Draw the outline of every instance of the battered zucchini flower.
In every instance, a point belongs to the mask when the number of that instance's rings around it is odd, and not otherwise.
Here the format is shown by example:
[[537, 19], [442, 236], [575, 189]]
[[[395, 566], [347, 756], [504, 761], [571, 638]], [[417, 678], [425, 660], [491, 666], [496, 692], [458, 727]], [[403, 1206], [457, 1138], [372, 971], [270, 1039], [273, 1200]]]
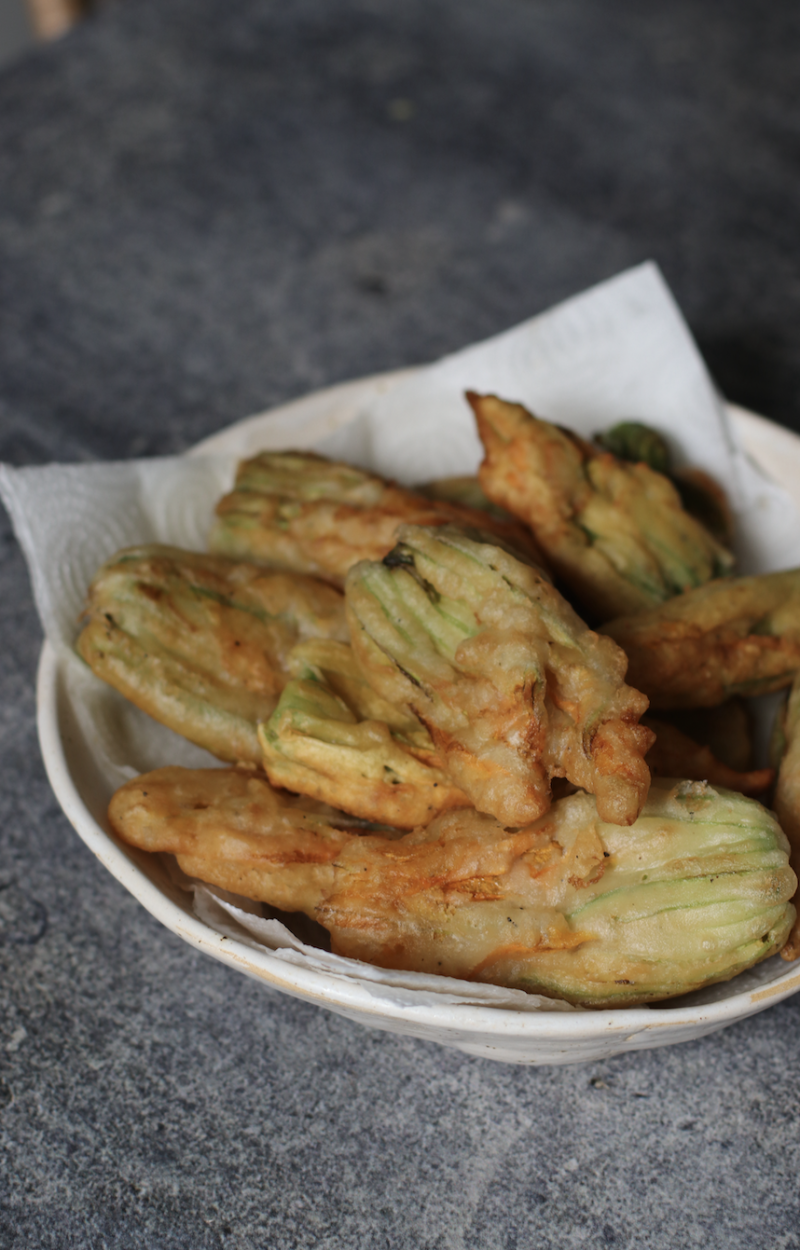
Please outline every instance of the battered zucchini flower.
[[370, 684], [386, 701], [408, 708], [427, 727], [452, 779], [480, 812], [491, 813], [506, 825], [520, 826], [541, 815], [550, 804], [550, 779], [561, 776], [596, 795], [602, 818], [629, 825], [637, 816], [648, 790], [649, 772], [643, 758], [654, 737], [638, 722], [648, 700], [624, 683], [626, 660], [620, 649], [590, 631], [540, 571], [492, 543], [487, 536], [450, 527], [431, 529], [410, 526], [400, 529], [398, 546], [380, 563], [363, 562], [350, 571], [346, 586], [347, 613], [354, 651]]
[[220, 501], [209, 542], [213, 551], [273, 567], [315, 574], [341, 587], [348, 569], [361, 559], [380, 559], [393, 547], [396, 528], [402, 523], [437, 525], [447, 523], [478, 524], [537, 560], [542, 558], [529, 532], [513, 518], [482, 514], [456, 500], [432, 500], [351, 465], [334, 462], [309, 452], [266, 452], [240, 464], [234, 490]]
[[469, 800], [440, 768], [430, 736], [413, 716], [391, 706], [371, 689], [360, 672], [351, 648], [341, 643], [318, 642], [300, 645], [290, 657], [290, 667], [301, 675], [289, 681], [270, 720], [258, 728], [264, 767], [271, 782], [288, 790], [315, 798], [360, 818], [405, 829], [427, 824], [443, 809], [469, 806]]
[[[789, 842], [791, 850], [791, 864], [796, 874], [800, 877], [800, 677], [796, 677], [790, 690], [788, 699], [780, 713], [776, 736], [778, 743], [777, 760], [779, 764], [778, 775], [773, 805], [778, 820]], [[800, 920], [797, 920], [782, 953], [783, 957], [789, 961], [800, 957]]]
[[800, 569], [770, 574], [717, 581], [684, 594], [652, 610], [618, 618], [602, 626], [602, 632], [615, 639], [628, 655], [630, 680], [649, 697], [654, 708], [711, 707], [736, 694], [757, 695], [772, 692], [790, 684], [800, 665]]
[[184, 871], [207, 882], [288, 911], [302, 911], [329, 929], [333, 952], [381, 966], [494, 983], [596, 1007], [627, 1006], [664, 999], [727, 979], [780, 950], [796, 916], [790, 900], [798, 882], [788, 863], [786, 839], [771, 814], [752, 800], [696, 782], [655, 782], [639, 820], [628, 829], [599, 820], [593, 798], [581, 793], [557, 801], [543, 818], [523, 829], [509, 830], [491, 817], [469, 810], [445, 812], [427, 827], [396, 838], [345, 829], [334, 813], [275, 793], [265, 781], [229, 770], [192, 771], [171, 768], [129, 781], [112, 799], [108, 819], [121, 838], [143, 849], [174, 853]]
[[151, 545], [123, 550], [101, 567], [90, 588], [77, 650], [93, 671], [151, 716], [224, 760], [262, 762], [255, 725], [270, 716], [288, 679], [287, 662], [290, 651], [300, 640], [314, 637], [347, 639], [343, 599], [337, 589], [309, 577], [289, 576], [217, 556], [192, 553], [165, 546]]
[[426, 762], [437, 763], [436, 752], [428, 732], [416, 717], [406, 708], [398, 707], [379, 695], [368, 682], [349, 643], [329, 639], [317, 638], [297, 644], [288, 655], [287, 666], [292, 676], [304, 680], [315, 680], [326, 685], [345, 702], [357, 720], [377, 720], [386, 723], [394, 736], [418, 757]]
[[655, 471], [668, 477], [678, 492], [681, 502], [687, 513], [700, 523], [725, 548], [733, 541], [733, 517], [727, 497], [721, 486], [705, 471], [691, 466], [673, 470], [670, 451], [666, 441], [656, 430], [640, 422], [626, 420], [595, 436], [595, 442], [604, 450], [610, 452], [619, 459], [635, 463], [642, 462]]
[[520, 405], [467, 392], [485, 451], [479, 478], [487, 496], [529, 525], [553, 570], [588, 612], [600, 619], [644, 610], [732, 570], [733, 558], [704, 527], [684, 510], [677, 489], [667, 478], [644, 463], [628, 463], [557, 426], [535, 417]]

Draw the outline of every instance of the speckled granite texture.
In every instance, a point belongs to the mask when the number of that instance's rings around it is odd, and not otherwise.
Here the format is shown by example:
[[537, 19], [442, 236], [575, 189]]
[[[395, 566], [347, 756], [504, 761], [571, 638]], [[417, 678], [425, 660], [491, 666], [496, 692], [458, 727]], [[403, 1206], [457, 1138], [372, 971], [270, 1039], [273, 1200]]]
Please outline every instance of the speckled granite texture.
[[[0, 457], [18, 463], [175, 451], [231, 420], [332, 381], [423, 360], [502, 328], [649, 255], [659, 260], [728, 396], [800, 428], [799, 8], [788, 0], [642, 4], [602, 0], [129, 0], [0, 74]], [[513, 1069], [370, 1031], [264, 990], [203, 958], [166, 933], [91, 859], [50, 796], [35, 741], [33, 680], [40, 637], [21, 557], [4, 518], [0, 524], [0, 1244], [4, 1249], [313, 1250], [512, 1250], [605, 1247], [789, 1250], [800, 1246], [800, 997], [702, 1042], [574, 1069]]]

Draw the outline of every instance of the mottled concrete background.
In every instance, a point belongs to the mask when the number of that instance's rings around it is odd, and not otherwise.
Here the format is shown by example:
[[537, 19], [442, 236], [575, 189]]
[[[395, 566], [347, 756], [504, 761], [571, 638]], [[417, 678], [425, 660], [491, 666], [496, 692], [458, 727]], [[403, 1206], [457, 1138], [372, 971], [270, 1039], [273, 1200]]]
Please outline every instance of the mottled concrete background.
[[34, 41], [32, 25], [25, 7], [25, 0], [0, 0], [0, 67], [20, 56]]
[[[18, 464], [175, 451], [237, 417], [330, 382], [426, 359], [502, 328], [615, 271], [652, 255], [661, 265], [728, 396], [800, 429], [800, 115], [797, 104], [800, 10], [794, 2], [589, 0], [129, 0], [0, 74], [0, 457]], [[573, 1069], [530, 1070], [500, 1066], [373, 1032], [264, 990], [199, 956], [164, 931], [92, 859], [59, 811], [44, 778], [35, 736], [33, 682], [40, 635], [21, 558], [3, 518], [0, 551], [0, 997], [0, 1244], [10, 1250], [61, 1248], [518, 1250], [575, 1246], [784, 1250], [800, 1247], [800, 997], [702, 1042]]]

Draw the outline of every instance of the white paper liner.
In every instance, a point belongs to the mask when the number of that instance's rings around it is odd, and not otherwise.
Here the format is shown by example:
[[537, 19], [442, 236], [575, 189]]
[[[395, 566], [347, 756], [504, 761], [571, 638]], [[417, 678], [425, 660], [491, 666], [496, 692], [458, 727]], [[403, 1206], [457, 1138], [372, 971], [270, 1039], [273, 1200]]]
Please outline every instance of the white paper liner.
[[[463, 390], [489, 391], [524, 403], [540, 414], [590, 436], [619, 420], [632, 417], [650, 423], [667, 437], [678, 461], [705, 468], [725, 486], [738, 523], [737, 550], [740, 571], [768, 571], [800, 564], [800, 518], [788, 494], [765, 477], [742, 450], [689, 332], [656, 266], [646, 263], [500, 335], [420, 370], [388, 391], [357, 418], [316, 442], [316, 449], [409, 483], [475, 471], [482, 455]], [[109, 793], [137, 773], [169, 763], [202, 768], [219, 762], [155, 722], [98, 680], [71, 651], [87, 587], [100, 563], [122, 547], [154, 541], [203, 551], [216, 501], [233, 483], [235, 458], [216, 455], [16, 469], [0, 465], [0, 491], [26, 557], [45, 635], [59, 650], [68, 699]], [[288, 962], [303, 962], [333, 978], [355, 978], [394, 1005], [446, 1000], [524, 1010], [572, 1010], [567, 1005], [517, 991], [414, 973], [391, 972], [329, 954], [301, 942], [280, 920], [264, 918], [260, 906], [192, 882], [197, 915], [216, 932], [271, 951]], [[781, 970], [771, 961], [745, 975], [759, 985], [775, 979]], [[702, 992], [705, 1002], [729, 996], [724, 984]]]
[[159, 542], [196, 550], [204, 550], [217, 499], [232, 486], [237, 461], [231, 456], [203, 457], [168, 457], [116, 462], [17, 468], [0, 464], [0, 495], [9, 513], [28, 564], [37, 608], [49, 642], [73, 644], [88, 586], [101, 563], [122, 548], [142, 543]]

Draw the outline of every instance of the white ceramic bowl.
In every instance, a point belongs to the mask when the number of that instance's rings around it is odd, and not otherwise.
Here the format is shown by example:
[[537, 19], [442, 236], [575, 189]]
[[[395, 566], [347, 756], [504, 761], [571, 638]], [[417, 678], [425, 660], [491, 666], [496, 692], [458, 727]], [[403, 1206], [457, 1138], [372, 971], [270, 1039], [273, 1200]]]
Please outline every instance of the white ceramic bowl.
[[[800, 968], [775, 958], [730, 982], [661, 1006], [587, 1012], [542, 1013], [432, 1002], [426, 996], [399, 1006], [368, 981], [348, 981], [280, 960], [267, 949], [259, 950], [217, 933], [192, 914], [190, 896], [174, 886], [159, 859], [121, 845], [109, 834], [105, 819], [106, 791], [100, 779], [91, 741], [79, 727], [56, 652], [46, 643], [40, 659], [37, 698], [40, 743], [50, 782], [67, 817], [86, 844], [115, 877], [164, 925], [200, 950], [275, 989], [310, 1001], [365, 1025], [435, 1041], [475, 1055], [521, 1064], [564, 1064], [601, 1059], [621, 1052], [690, 1041], [762, 1010], [800, 989]], [[215, 452], [248, 455], [258, 450], [311, 445], [324, 434], [349, 421], [363, 404], [392, 387], [407, 374], [395, 373], [332, 387], [270, 412], [245, 419], [202, 442], [192, 454]], [[767, 472], [800, 500], [800, 437], [740, 409], [730, 409], [745, 447]]]

